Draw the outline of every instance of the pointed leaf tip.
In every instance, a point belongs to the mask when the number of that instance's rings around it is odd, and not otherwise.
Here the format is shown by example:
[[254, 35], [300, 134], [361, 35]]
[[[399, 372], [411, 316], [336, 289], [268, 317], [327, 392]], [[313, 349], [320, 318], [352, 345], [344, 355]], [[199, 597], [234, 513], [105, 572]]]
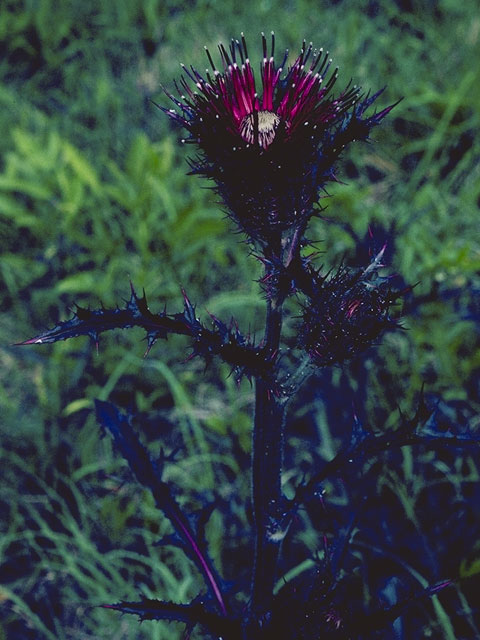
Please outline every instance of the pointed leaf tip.
[[14, 342], [12, 346], [23, 346], [35, 344], [44, 344], [44, 341], [41, 336], [38, 336], [33, 338], [25, 340], [25, 341], [15, 343]]

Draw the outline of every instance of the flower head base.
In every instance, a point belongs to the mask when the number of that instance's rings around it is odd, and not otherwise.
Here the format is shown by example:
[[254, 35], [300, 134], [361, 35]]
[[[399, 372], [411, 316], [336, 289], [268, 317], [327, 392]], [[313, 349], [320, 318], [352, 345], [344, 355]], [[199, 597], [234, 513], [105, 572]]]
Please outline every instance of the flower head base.
[[355, 356], [373, 344], [384, 330], [398, 327], [398, 323], [389, 317], [389, 309], [401, 294], [392, 291], [386, 280], [379, 278], [377, 274], [378, 264], [374, 262], [367, 269], [360, 271], [352, 271], [342, 266], [333, 276], [323, 277], [317, 274], [316, 292], [304, 309], [299, 341], [311, 357], [314, 364], [321, 367], [343, 362]]
[[191, 162], [193, 172], [212, 178], [231, 215], [243, 230], [254, 240], [267, 241], [270, 233], [304, 225], [314, 213], [314, 206], [327, 182], [335, 179], [334, 164], [344, 147], [354, 139], [366, 139], [371, 128], [380, 122], [392, 106], [368, 118], [362, 118], [364, 112], [381, 92], [363, 99], [359, 88], [348, 86], [335, 98], [332, 94], [338, 69], [331, 71], [332, 59], [321, 49], [316, 51], [304, 42], [300, 54], [284, 74], [288, 50], [277, 67], [274, 56], [275, 40], [272, 32], [270, 51], [262, 33], [263, 56], [260, 69], [262, 91], [260, 95], [248, 54], [245, 38], [232, 41], [228, 51], [221, 43], [219, 47], [222, 69], [218, 70], [209, 51], [205, 49], [211, 68], [203, 77], [194, 67], [186, 68], [178, 88], [180, 99], [168, 94], [178, 108], [164, 111], [189, 132], [190, 136], [184, 141], [196, 144], [201, 149], [201, 155]]

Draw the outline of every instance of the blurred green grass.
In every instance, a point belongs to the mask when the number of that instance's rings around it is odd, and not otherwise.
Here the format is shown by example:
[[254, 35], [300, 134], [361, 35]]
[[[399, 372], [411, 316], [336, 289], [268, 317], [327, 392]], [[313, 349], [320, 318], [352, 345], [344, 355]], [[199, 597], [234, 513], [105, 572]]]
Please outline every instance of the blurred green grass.
[[[155, 451], [165, 439], [172, 448], [176, 440], [185, 447], [180, 461], [168, 469], [183, 490], [212, 492], [213, 481], [244, 523], [241, 506], [250, 489], [243, 465], [232, 456], [232, 448], [247, 461], [252, 392], [246, 382], [238, 389], [218, 362], [204, 375], [200, 363], [180, 364], [188, 352], [182, 339], [157, 344], [146, 362], [141, 359], [144, 348], [135, 332], [103, 337], [98, 358], [91, 344], [82, 339], [45, 348], [18, 349], [10, 346], [69, 316], [74, 303], [114, 305], [129, 294], [129, 281], [146, 290], [152, 309], [179, 310], [183, 285], [204, 318], [207, 310], [227, 320], [234, 314], [242, 328], [259, 332], [263, 310], [258, 294], [259, 266], [223, 215], [215, 197], [198, 179], [186, 176], [185, 151], [152, 100], [165, 104], [160, 85], [172, 88], [181, 61], [203, 67], [203, 44], [214, 51], [218, 42], [245, 32], [252, 52], [260, 31], [275, 30], [278, 46], [296, 52], [304, 38], [329, 49], [340, 68], [340, 84], [352, 78], [368, 90], [388, 85], [379, 105], [405, 97], [387, 122], [374, 132], [375, 144], [356, 147], [342, 164], [346, 183], [332, 187], [324, 220], [314, 221], [310, 235], [319, 242], [326, 266], [353, 256], [371, 224], [393, 229], [391, 269], [416, 286], [404, 323], [408, 330], [385, 337], [377, 356], [366, 360], [365, 416], [376, 430], [394, 425], [396, 406], [409, 407], [424, 380], [429, 392], [453, 403], [466, 403], [469, 429], [476, 427], [480, 354], [478, 337], [480, 150], [477, 134], [480, 122], [480, 18], [476, 1], [412, 0], [404, 5], [389, 0], [348, 2], [219, 2], [117, 1], [108, 3], [44, 0], [8, 0], [0, 5], [0, 302], [2, 314], [0, 352], [2, 568], [0, 604], [4, 612], [0, 638], [174, 638], [177, 627], [138, 623], [90, 606], [143, 594], [186, 602], [201, 588], [195, 573], [178, 551], [151, 546], [169, 528], [141, 489], [128, 481], [128, 474], [107, 440], [101, 440], [90, 410], [95, 396], [152, 417], [143, 434]], [[209, 527], [212, 556], [225, 561], [221, 525]], [[439, 637], [452, 637], [450, 618], [431, 613], [430, 625]], [[338, 437], [315, 402], [319, 432], [336, 446]], [[409, 508], [415, 512], [417, 491], [410, 493]]]

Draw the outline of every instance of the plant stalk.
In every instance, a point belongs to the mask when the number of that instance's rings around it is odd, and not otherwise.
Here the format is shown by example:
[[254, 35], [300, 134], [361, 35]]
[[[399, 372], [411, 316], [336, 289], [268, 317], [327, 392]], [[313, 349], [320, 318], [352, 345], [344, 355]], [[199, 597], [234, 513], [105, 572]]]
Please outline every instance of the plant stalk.
[[[255, 388], [255, 412], [253, 436], [252, 471], [252, 497], [255, 534], [255, 550], [249, 620], [246, 637], [255, 639], [263, 637], [262, 629], [267, 625], [272, 606], [277, 561], [281, 542], [283, 536], [281, 531], [282, 511], [281, 472], [283, 453], [283, 436], [284, 406], [274, 392], [271, 383], [257, 377]], [[265, 337], [265, 345], [270, 354], [276, 353], [279, 348], [282, 324], [282, 305], [272, 299], [267, 302]]]

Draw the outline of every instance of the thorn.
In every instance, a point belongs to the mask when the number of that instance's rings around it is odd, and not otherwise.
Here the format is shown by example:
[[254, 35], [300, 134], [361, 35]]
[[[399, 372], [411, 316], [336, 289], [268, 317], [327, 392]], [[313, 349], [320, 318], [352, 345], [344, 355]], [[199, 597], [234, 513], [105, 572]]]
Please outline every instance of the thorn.
[[13, 346], [22, 346], [34, 344], [43, 344], [43, 340], [39, 337], [35, 337], [21, 342], [13, 343], [12, 347]]
[[143, 355], [143, 359], [146, 359], [148, 356], [152, 347], [155, 342], [155, 340], [152, 340], [154, 341], [148, 343], [144, 353]]
[[329, 547], [328, 540], [326, 534], [323, 534], [323, 547], [326, 560], [329, 556]]
[[447, 587], [453, 584], [453, 580], [448, 579], [448, 580], [443, 581], [435, 585], [434, 585], [428, 589], [428, 594], [433, 595], [437, 593]]
[[195, 351], [195, 350], [190, 354], [182, 361], [181, 360], [181, 364], [185, 364], [190, 361], [198, 355]]
[[99, 353], [99, 336], [98, 332], [94, 331], [92, 331], [88, 334], [94, 342], [95, 346], [96, 354], [98, 357]]

